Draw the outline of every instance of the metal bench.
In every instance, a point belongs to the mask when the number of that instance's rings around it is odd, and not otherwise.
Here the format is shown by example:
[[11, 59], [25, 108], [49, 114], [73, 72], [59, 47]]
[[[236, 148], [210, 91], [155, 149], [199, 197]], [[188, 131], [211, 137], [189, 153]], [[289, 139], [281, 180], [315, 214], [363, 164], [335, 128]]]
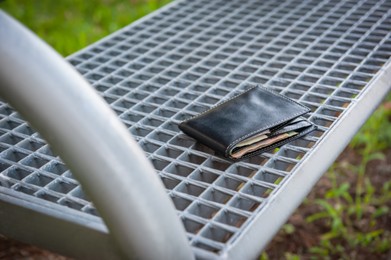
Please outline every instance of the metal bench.
[[[83, 258], [163, 258], [248, 259], [256, 257], [304, 198], [388, 92], [391, 85], [391, 1], [273, 1], [179, 0], [66, 58], [100, 94], [120, 118], [126, 129], [82, 78], [75, 74], [70, 67], [5, 14], [0, 12], [0, 94], [22, 113], [23, 117], [5, 102], [0, 102], [0, 233], [13, 238], [47, 248], [71, 256]], [[235, 164], [214, 155], [212, 151], [179, 131], [177, 125], [180, 121], [200, 112], [255, 84], [261, 84], [311, 107], [309, 118], [320, 127], [316, 132], [273, 151]], [[52, 145], [68, 166], [49, 148], [43, 137]], [[127, 132], [132, 134], [146, 155], [147, 159]], [[28, 119], [41, 134], [36, 133], [23, 118]]]

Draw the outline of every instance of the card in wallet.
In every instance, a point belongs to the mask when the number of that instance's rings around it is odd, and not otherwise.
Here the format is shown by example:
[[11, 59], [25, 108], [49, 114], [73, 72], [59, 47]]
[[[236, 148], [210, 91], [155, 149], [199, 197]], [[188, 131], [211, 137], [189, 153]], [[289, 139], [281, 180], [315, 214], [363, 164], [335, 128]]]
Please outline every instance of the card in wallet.
[[307, 134], [317, 128], [302, 116], [310, 111], [310, 109], [287, 97], [263, 87], [256, 86], [193, 117], [180, 123], [179, 128], [185, 133], [227, 158], [234, 160], [242, 159], [268, 151], [272, 150]]

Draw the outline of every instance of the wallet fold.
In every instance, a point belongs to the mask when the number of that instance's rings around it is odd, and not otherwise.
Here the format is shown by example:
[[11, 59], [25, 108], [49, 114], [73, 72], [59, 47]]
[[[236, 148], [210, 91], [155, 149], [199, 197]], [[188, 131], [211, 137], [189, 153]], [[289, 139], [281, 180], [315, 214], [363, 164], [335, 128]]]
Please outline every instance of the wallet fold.
[[185, 133], [211, 148], [225, 157], [233, 160], [237, 160], [249, 157], [275, 148], [299, 138], [315, 129], [314, 125], [302, 116], [310, 111], [310, 109], [289, 98], [262, 87], [256, 86], [215, 106], [208, 110], [180, 123], [179, 128]]

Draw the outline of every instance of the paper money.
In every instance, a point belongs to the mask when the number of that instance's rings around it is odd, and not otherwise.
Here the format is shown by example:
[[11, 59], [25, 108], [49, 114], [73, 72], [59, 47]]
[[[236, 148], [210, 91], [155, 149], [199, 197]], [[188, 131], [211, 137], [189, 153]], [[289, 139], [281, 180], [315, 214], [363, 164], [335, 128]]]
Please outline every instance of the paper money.
[[234, 148], [242, 147], [245, 146], [253, 144], [253, 143], [261, 141], [267, 138], [268, 138], [267, 134], [270, 134], [270, 130], [266, 130], [256, 135], [242, 141], [236, 145], [235, 146]]
[[264, 139], [260, 141], [253, 144], [248, 145], [234, 152], [231, 152], [231, 156], [236, 159], [240, 158], [244, 155], [246, 154], [260, 149], [271, 145], [275, 143], [288, 138], [297, 134], [298, 133], [293, 131], [291, 132], [285, 133], [272, 137], [273, 138]]

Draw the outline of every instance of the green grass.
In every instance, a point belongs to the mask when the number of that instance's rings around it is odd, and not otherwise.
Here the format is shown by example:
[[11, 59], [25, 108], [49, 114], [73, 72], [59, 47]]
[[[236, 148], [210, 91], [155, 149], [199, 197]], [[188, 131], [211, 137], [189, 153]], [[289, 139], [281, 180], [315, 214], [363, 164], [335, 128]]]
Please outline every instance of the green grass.
[[5, 11], [28, 27], [64, 56], [68, 55], [115, 31], [147, 14], [170, 1], [168, 0], [134, 0], [130, 1], [118, 0], [85, 1], [81, 0], [63, 0], [59, 1], [51, 0], [7, 0], [0, 3], [0, 8]]
[[[379, 254], [386, 253], [391, 250], [391, 231], [388, 225], [380, 223], [382, 219], [390, 220], [391, 189], [390, 168], [383, 171], [375, 171], [369, 168], [378, 166], [387, 159], [386, 153], [391, 149], [391, 95], [389, 95], [384, 102], [374, 113], [349, 144], [349, 148], [358, 154], [359, 164], [344, 161], [335, 163], [328, 171], [327, 176], [332, 182], [331, 188], [325, 193], [325, 197], [309, 203], [317, 203], [322, 210], [306, 218], [309, 222], [324, 218], [328, 222], [329, 230], [322, 235], [321, 244], [310, 249], [315, 255], [322, 256], [334, 255], [344, 258], [350, 258], [345, 253], [347, 248], [372, 254]], [[349, 178], [344, 181], [343, 175], [354, 174], [354, 178]], [[381, 178], [381, 183], [375, 179]], [[344, 248], [338, 245], [344, 243]], [[356, 183], [349, 183], [353, 179]], [[390, 167], [389, 163], [386, 167]]]
[[[383, 105], [373, 115], [354, 138], [349, 146], [358, 158], [355, 162], [343, 160], [335, 163], [328, 171], [325, 178], [330, 182], [330, 186], [321, 196], [313, 200], [305, 200], [304, 207], [317, 207], [317, 211], [305, 217], [306, 225], [315, 225], [322, 224], [324, 230], [317, 243], [301, 252], [285, 252], [285, 259], [300, 259], [304, 254], [314, 259], [335, 256], [342, 259], [349, 258], [348, 251], [362, 251], [381, 254], [390, 250], [391, 246], [391, 231], [386, 229], [381, 225], [381, 221], [390, 217], [391, 183], [389, 178], [381, 183], [374, 183], [376, 173], [368, 174], [368, 167], [375, 162], [381, 162], [387, 159], [385, 153], [391, 146], [391, 108]], [[165, 4], [169, 0], [134, 0], [130, 1], [118, 0], [85, 1], [81, 0], [65, 0], [61, 1], [47, 0], [32, 1], [28, 0], [8, 0], [0, 3], [0, 7], [32, 30], [64, 56], [68, 55], [126, 25]], [[294, 236], [299, 229], [293, 225], [288, 223], [282, 229], [282, 234]], [[385, 102], [391, 102], [390, 94]], [[268, 258], [265, 252], [262, 258]]]
[[[302, 205], [293, 215], [302, 217], [303, 221], [292, 220], [285, 224], [266, 252], [262, 254], [261, 259], [273, 259], [268, 255], [284, 259], [385, 259], [391, 250], [391, 231], [389, 223], [391, 216], [391, 165], [390, 161], [391, 149], [391, 93], [374, 113], [355, 136], [338, 161], [333, 164]], [[309, 234], [311, 241], [309, 246], [299, 240], [302, 236], [307, 238]], [[281, 241], [286, 240], [288, 241], [295, 237], [300, 237], [288, 245], [283, 246]], [[279, 254], [280, 249], [286, 250]]]

